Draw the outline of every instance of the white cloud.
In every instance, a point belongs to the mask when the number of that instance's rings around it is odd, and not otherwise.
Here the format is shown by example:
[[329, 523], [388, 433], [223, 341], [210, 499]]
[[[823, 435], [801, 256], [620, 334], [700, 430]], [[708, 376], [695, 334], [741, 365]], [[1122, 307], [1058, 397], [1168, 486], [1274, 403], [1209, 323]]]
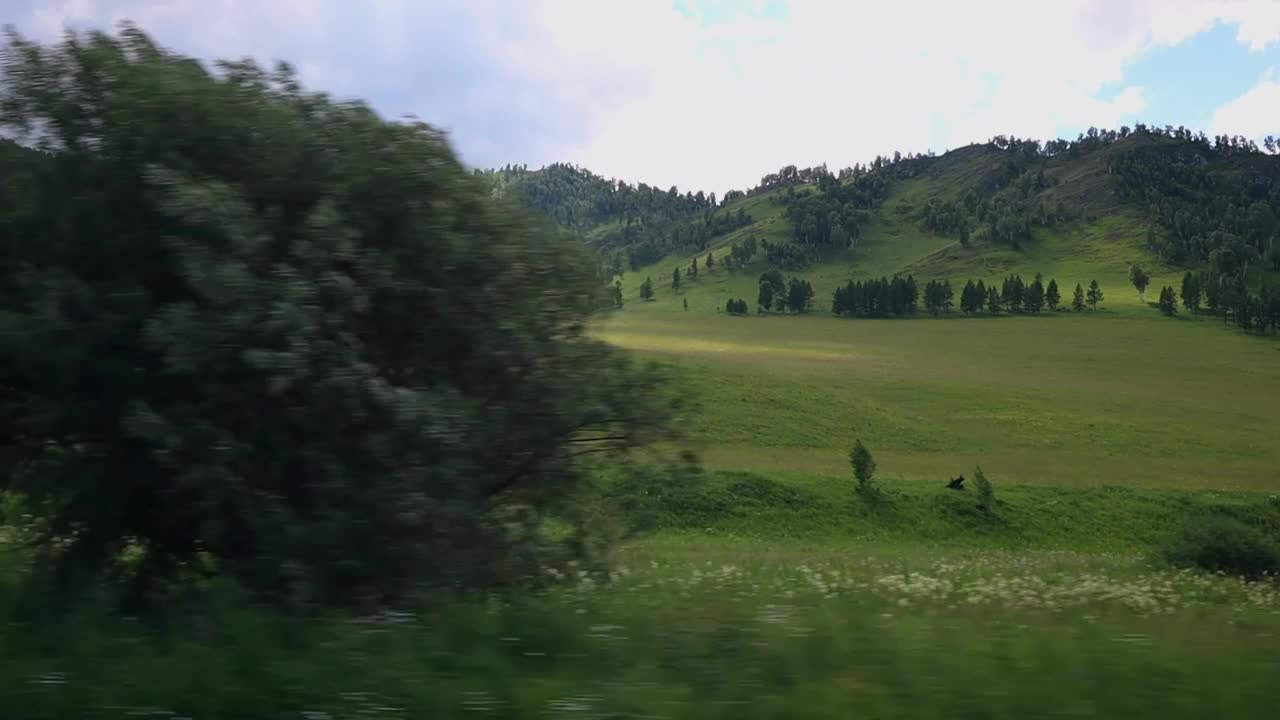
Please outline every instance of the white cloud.
[[1277, 80], [1277, 69], [1273, 68], [1260, 78], [1257, 84], [1240, 96], [1220, 107], [1214, 112], [1210, 125], [1210, 131], [1214, 134], [1240, 135], [1256, 140], [1270, 134], [1280, 134], [1280, 84]]
[[[874, 4], [792, 0], [783, 18], [761, 18], [757, 6], [709, 24], [658, 0], [370, 0], [364, 4], [326, 0], [15, 0], [30, 7], [19, 28], [48, 40], [62, 22], [107, 24], [131, 17], [163, 43], [204, 58], [251, 55], [266, 61], [280, 56], [294, 62], [310, 86], [368, 98], [390, 118], [410, 112], [450, 130], [466, 159], [478, 163], [574, 161], [606, 174], [656, 184], [722, 191], [751, 185], [763, 174], [788, 163], [845, 166], [884, 152], [940, 150], [1002, 133], [1046, 138], [1065, 128], [1107, 127], [1133, 121], [1143, 108], [1144, 89], [1125, 82], [1125, 67], [1155, 47], [1175, 45], [1221, 22], [1236, 25], [1238, 42], [1256, 51], [1280, 41], [1280, 3], [1275, 0], [1061, 0], [1050, 4], [1005, 0], [957, 2], [902, 0]], [[1220, 112], [1226, 124], [1262, 123], [1232, 106], [1252, 107], [1275, 95], [1274, 82], [1264, 83]]]

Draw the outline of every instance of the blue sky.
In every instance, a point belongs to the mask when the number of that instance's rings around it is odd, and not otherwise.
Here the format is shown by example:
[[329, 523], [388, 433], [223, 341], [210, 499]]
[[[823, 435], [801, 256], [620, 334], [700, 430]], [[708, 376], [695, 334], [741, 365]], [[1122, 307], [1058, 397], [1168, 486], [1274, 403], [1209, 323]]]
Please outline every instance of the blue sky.
[[311, 88], [366, 100], [389, 119], [409, 114], [446, 129], [462, 158], [473, 166], [570, 161], [628, 180], [714, 191], [746, 187], [784, 164], [843, 166], [895, 151], [939, 151], [1002, 134], [1045, 138], [1140, 121], [1255, 137], [1280, 133], [1280, 0], [1007, 0], [848, 2], [821, 0], [164, 0], [0, 0], [0, 24], [11, 24], [28, 37], [52, 41], [64, 28], [110, 28], [128, 18], [171, 49], [207, 60], [228, 57], [290, 60]]

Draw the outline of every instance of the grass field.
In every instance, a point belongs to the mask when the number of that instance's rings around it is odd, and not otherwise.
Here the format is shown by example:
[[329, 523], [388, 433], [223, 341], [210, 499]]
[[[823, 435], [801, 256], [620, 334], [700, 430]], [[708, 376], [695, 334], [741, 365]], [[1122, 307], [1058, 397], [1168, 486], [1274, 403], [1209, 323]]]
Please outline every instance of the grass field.
[[[710, 467], [777, 473], [800, 472], [834, 477], [847, 474], [846, 452], [855, 436], [872, 447], [885, 475], [905, 481], [938, 480], [983, 465], [993, 476], [1020, 483], [1280, 490], [1280, 341], [1246, 336], [1210, 317], [1165, 317], [1138, 297], [1126, 278], [1129, 263], [1143, 261], [1153, 275], [1148, 302], [1163, 284], [1178, 285], [1182, 270], [1161, 266], [1140, 248], [1144, 225], [1122, 211], [1092, 223], [1038, 232], [1036, 241], [1021, 251], [987, 247], [963, 248], [953, 241], [921, 233], [912, 223], [893, 221], [895, 204], [909, 201], [898, 194], [857, 251], [842, 253], [801, 273], [815, 286], [815, 310], [808, 316], [730, 316], [722, 312], [726, 299], [742, 297], [754, 307], [761, 262], [741, 271], [705, 270], [675, 293], [669, 287], [670, 267], [688, 265], [689, 258], [672, 258], [624, 276], [628, 303], [600, 326], [599, 335], [616, 345], [675, 364], [701, 409], [686, 421], [687, 433]], [[840, 319], [829, 315], [830, 292], [848, 279], [913, 272], [919, 280], [947, 277], [958, 290], [967, 278], [996, 282], [1015, 271], [1028, 280], [1038, 271], [1058, 281], [1067, 304], [1075, 284], [1098, 279], [1106, 295], [1100, 310], [1026, 317], [961, 317], [872, 320]], [[645, 276], [655, 277], [657, 300], [641, 302], [635, 289]], [[768, 219], [779, 207], [756, 199], [751, 212]]]
[[1138, 718], [1272, 718], [1278, 698], [1280, 598], [1275, 586], [1150, 568], [1132, 559], [1058, 552], [941, 553], [825, 543], [720, 542], [670, 535], [626, 550], [611, 576], [574, 575], [546, 593], [439, 604], [420, 613], [354, 620], [298, 621], [225, 600], [159, 628], [89, 612], [54, 627], [0, 626], [0, 714], [7, 718], [283, 718], [384, 720], [435, 717], [574, 718]]

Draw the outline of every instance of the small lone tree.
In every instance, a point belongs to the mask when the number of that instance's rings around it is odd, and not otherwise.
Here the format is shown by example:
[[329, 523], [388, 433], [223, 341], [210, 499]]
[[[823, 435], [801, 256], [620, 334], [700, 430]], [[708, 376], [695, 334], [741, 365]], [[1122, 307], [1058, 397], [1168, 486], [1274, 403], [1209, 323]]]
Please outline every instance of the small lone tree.
[[1135, 263], [1129, 268], [1129, 279], [1139, 294], [1140, 300], [1145, 303], [1145, 290], [1148, 286], [1150, 281], [1149, 275], [1140, 265]]
[[708, 271], [711, 271], [715, 265], [715, 261], [713, 253], [708, 252], [705, 262], [705, 266]]
[[623, 294], [621, 281], [615, 281], [612, 291], [613, 302], [616, 308], [620, 308], [623, 307]]
[[878, 495], [878, 490], [873, 479], [876, 466], [873, 456], [860, 439], [856, 439], [850, 454], [850, 461], [856, 481], [856, 491], [858, 495], [866, 499], [872, 499]]
[[1088, 302], [1092, 309], [1096, 310], [1099, 303], [1104, 299], [1104, 295], [1096, 279], [1091, 281], [1091, 282], [1087, 295]]
[[681, 275], [680, 270], [678, 267], [673, 270], [672, 277], [671, 286], [673, 290], [679, 290], [681, 283]]
[[683, 308], [686, 312], [687, 311], [689, 307], [688, 303], [687, 298], [683, 300]]
[[974, 476], [974, 485], [977, 491], [977, 496], [978, 502], [977, 507], [984, 512], [991, 512], [995, 503], [995, 496], [992, 484], [986, 477], [980, 466], [976, 468]]
[[654, 297], [654, 292], [653, 283], [651, 277], [647, 277], [640, 287], [640, 297], [644, 300], [652, 300]]

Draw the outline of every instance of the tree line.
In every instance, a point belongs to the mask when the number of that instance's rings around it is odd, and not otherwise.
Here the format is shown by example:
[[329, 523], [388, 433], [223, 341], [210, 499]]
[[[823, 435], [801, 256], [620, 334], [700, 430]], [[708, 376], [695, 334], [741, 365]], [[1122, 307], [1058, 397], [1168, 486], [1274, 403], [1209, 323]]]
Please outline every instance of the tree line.
[[[1005, 278], [1000, 287], [986, 285], [983, 280], [968, 280], [960, 292], [960, 310], [966, 314], [1037, 314], [1046, 309], [1053, 311], [1065, 309], [1056, 279], [1052, 279], [1044, 286], [1042, 277], [1039, 273], [1029, 285], [1017, 274]], [[917, 311], [920, 293], [915, 279], [909, 275], [904, 278], [899, 276], [847, 283], [833, 292], [832, 314], [853, 317], [881, 317], [914, 315]], [[923, 306], [926, 312], [936, 316], [952, 312], [955, 300], [954, 290], [949, 280], [930, 280], [923, 289]], [[1092, 280], [1087, 291], [1077, 283], [1070, 306], [1072, 310], [1083, 311], [1087, 306], [1095, 309], [1105, 296], [1097, 281]]]
[[1267, 284], [1261, 284], [1256, 292], [1250, 292], [1243, 282], [1237, 279], [1224, 280], [1210, 271], [1186, 272], [1177, 291], [1171, 286], [1162, 287], [1157, 305], [1162, 313], [1171, 316], [1178, 314], [1178, 305], [1191, 314], [1207, 313], [1222, 318], [1224, 322], [1231, 322], [1244, 331], [1257, 334], [1274, 333], [1280, 328], [1280, 292]]
[[891, 279], [887, 278], [874, 279], [866, 281], [849, 281], [845, 286], [836, 288], [833, 295], [832, 312], [837, 315], [859, 317], [887, 317], [893, 315], [910, 315], [916, 312], [919, 293], [916, 282], [912, 276], [903, 277], [895, 276]]

